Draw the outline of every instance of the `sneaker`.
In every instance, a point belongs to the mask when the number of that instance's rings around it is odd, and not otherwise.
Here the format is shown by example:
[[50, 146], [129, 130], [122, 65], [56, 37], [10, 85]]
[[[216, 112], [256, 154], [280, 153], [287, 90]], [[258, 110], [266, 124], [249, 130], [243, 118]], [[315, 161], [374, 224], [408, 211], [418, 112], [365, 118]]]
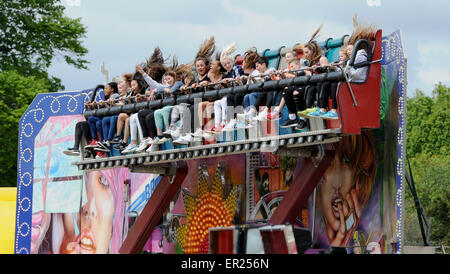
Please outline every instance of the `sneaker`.
[[282, 128], [287, 128], [294, 127], [298, 125], [298, 123], [297, 119], [289, 119], [284, 122], [284, 123], [279, 126]]
[[168, 130], [164, 132], [163, 133], [163, 137], [175, 139], [179, 137], [181, 134], [181, 130], [180, 128], [176, 128], [172, 130]]
[[163, 132], [163, 136], [169, 138], [173, 137], [172, 136], [172, 133], [176, 131], [177, 129], [177, 127], [173, 124], [169, 126], [166, 131]]
[[301, 111], [300, 110], [297, 114], [302, 117], [309, 118], [308, 115], [308, 114], [319, 110], [319, 108], [317, 107], [312, 107], [314, 108], [309, 108], [305, 110]]
[[338, 115], [337, 112], [331, 111], [331, 110], [326, 113], [320, 116], [320, 118], [322, 118], [328, 120], [336, 120], [338, 119]]
[[265, 121], [267, 118], [268, 112], [265, 108], [265, 110], [260, 112], [257, 116], [253, 118], [253, 120], [260, 121]]
[[136, 152], [142, 152], [147, 149], [148, 146], [147, 139], [143, 139], [145, 140], [142, 140], [140, 144], [136, 150]]
[[123, 154], [127, 154], [132, 153], [138, 148], [136, 144], [129, 144], [121, 153]]
[[122, 141], [124, 140], [120, 141], [121, 142], [113, 146], [113, 148], [120, 151], [125, 149], [127, 147], [127, 143], [126, 143]]
[[152, 145], [152, 144], [156, 144], [159, 140], [159, 138], [157, 137], [152, 138], [154, 139], [150, 138], [151, 139], [147, 141], [147, 144]]
[[158, 139], [157, 143], [153, 143], [156, 144], [163, 144], [169, 141], [170, 141], [170, 139], [165, 137], [161, 138], [158, 138]]
[[198, 128], [193, 134], [192, 132], [192, 136], [195, 137], [202, 138], [203, 136], [203, 130], [200, 128]]
[[110, 148], [110, 141], [105, 141], [101, 142], [98, 142], [99, 147], [101, 147], [108, 150], [109, 152]]
[[250, 112], [246, 112], [242, 114], [237, 114], [237, 119], [241, 121], [247, 122], [248, 123], [250, 122], [255, 118], [256, 114], [257, 113], [252, 112], [248, 111]]
[[169, 138], [175, 139], [181, 136], [181, 128], [176, 128], [176, 130], [172, 131], [171, 132], [171, 137]]
[[196, 142], [201, 142], [202, 140], [202, 138], [198, 137], [194, 137], [190, 134], [186, 134], [188, 135], [182, 136], [180, 140], [181, 140], [180, 144], [181, 144], [185, 143], [184, 144]]
[[123, 139], [119, 136], [115, 136], [117, 137], [113, 137], [115, 138], [109, 142], [112, 144], [119, 144], [122, 140]]
[[249, 129], [253, 127], [253, 125], [245, 122], [239, 121], [236, 124], [236, 129]]
[[238, 113], [236, 116], [238, 120], [243, 120], [248, 116], [248, 112], [245, 111], [244, 113]]
[[94, 148], [93, 150], [97, 152], [108, 153], [110, 152], [110, 149], [99, 146], [99, 147]]
[[146, 145], [148, 145], [153, 141], [151, 137], [148, 137], [142, 140], [144, 141], [141, 142], [145, 142]]
[[208, 133], [213, 134], [220, 134], [222, 131], [224, 127], [224, 126], [220, 124], [221, 125], [215, 126], [214, 126], [209, 130], [205, 131]]
[[307, 122], [305, 120], [301, 119], [298, 121], [298, 125], [295, 128], [295, 130], [302, 130], [306, 128], [307, 126]]
[[86, 159], [90, 158], [94, 158], [94, 153], [92, 151], [88, 150], [87, 151], [86, 149], [84, 158]]
[[[202, 139], [193, 137], [189, 134], [185, 135], [178, 138], [176, 144], [181, 145], [188, 145], [190, 143], [198, 141], [202, 141], [200, 140]], [[175, 144], [175, 141], [174, 142]]]
[[102, 152], [96, 152], [96, 156], [95, 157], [96, 159], [107, 158], [107, 154]]
[[[180, 136], [172, 142], [174, 143], [172, 144], [177, 145], [187, 145], [190, 143], [186, 140], [184, 139], [186, 139], [185, 136], [184, 136]], [[189, 135], [185, 135], [188, 136], [190, 136], [191, 139], [193, 137]]]
[[236, 119], [232, 119], [230, 122], [223, 127], [222, 131], [228, 132], [230, 131], [234, 131], [235, 129], [235, 128], [237, 121]]
[[158, 151], [158, 146], [157, 144], [153, 144], [145, 151], [148, 152], [153, 152]]
[[274, 112], [270, 112], [267, 114], [267, 118], [266, 119], [271, 121], [275, 121], [280, 119], [279, 114], [279, 112], [277, 111], [272, 111]]
[[78, 148], [69, 148], [65, 150], [62, 152], [66, 155], [71, 156], [79, 156], [80, 154], [80, 152]]
[[314, 112], [309, 113], [307, 116], [310, 118], [317, 118], [322, 115], [326, 114], [326, 112], [323, 112], [319, 109]]
[[214, 135], [213, 134], [208, 132], [204, 132], [203, 137], [204, 138], [208, 140], [209, 139], [214, 138]]
[[96, 140], [92, 140], [83, 148], [87, 149], [91, 149], [95, 148], [99, 146], [98, 143], [98, 141]]

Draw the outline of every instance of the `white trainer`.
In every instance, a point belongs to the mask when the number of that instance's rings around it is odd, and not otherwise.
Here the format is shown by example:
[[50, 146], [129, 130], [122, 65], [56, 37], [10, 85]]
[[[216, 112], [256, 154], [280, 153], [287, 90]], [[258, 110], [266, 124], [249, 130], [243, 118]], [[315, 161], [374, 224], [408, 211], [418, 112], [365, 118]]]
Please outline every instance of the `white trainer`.
[[125, 154], [127, 154], [135, 152], [137, 148], [138, 148], [136, 144], [130, 144], [120, 153]]
[[157, 144], [153, 144], [145, 151], [148, 152], [153, 152], [158, 151], [158, 146]]
[[146, 139], [142, 140], [142, 141], [136, 150], [136, 152], [143, 152], [145, 149], [146, 151], [147, 145], [148, 147], [147, 140], [148, 139]]

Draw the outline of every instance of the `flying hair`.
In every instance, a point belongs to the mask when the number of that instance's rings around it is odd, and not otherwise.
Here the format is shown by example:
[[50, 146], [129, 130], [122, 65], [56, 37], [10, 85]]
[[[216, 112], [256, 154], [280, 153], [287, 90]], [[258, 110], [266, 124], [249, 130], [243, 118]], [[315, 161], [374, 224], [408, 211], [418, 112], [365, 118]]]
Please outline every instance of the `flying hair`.
[[175, 71], [177, 80], [181, 80], [185, 77], [184, 76], [189, 74], [193, 72], [193, 68], [194, 68], [193, 64], [180, 64], [182, 65], [178, 65], [175, 69], [174, 67], [174, 73]]
[[146, 60], [146, 62], [144, 70], [150, 77], [156, 81], [160, 82], [162, 78], [167, 69], [166, 69], [164, 65], [165, 61], [163, 57], [163, 55], [159, 47], [156, 47], [153, 52], [153, 53], [150, 58]]
[[149, 67], [153, 64], [164, 64], [165, 59], [164, 61], [163, 55], [159, 47], [156, 47], [154, 50], [153, 54], [151, 56], [147, 61], [146, 67]]
[[323, 26], [323, 24], [321, 24], [313, 34], [308, 42], [303, 46], [311, 51], [311, 55], [310, 60], [311, 64], [315, 64], [318, 63], [322, 55], [322, 50], [318, 43], [317, 43], [316, 39], [318, 36]]
[[321, 24], [318, 28], [313, 34], [308, 42], [309, 43], [315, 41], [318, 37], [320, 32], [323, 27], [323, 24]]
[[215, 40], [214, 36], [209, 37], [211, 38], [205, 40], [200, 47], [197, 53], [195, 60], [202, 59], [206, 60], [209, 64], [211, 60], [211, 57], [214, 53], [216, 48], [215, 45]]
[[353, 45], [359, 40], [364, 39], [372, 43], [373, 39], [374, 39], [374, 35], [376, 32], [377, 28], [375, 25], [371, 24], [365, 24], [361, 23], [358, 19], [357, 14], [354, 14], [353, 18], [352, 19], [353, 23], [352, 30], [352, 34], [348, 40], [348, 44]]
[[223, 49], [220, 55], [220, 62], [222, 63], [224, 60], [229, 59], [233, 60], [232, 56], [231, 55], [236, 49], [236, 44], [234, 41], [233, 43], [229, 45]]

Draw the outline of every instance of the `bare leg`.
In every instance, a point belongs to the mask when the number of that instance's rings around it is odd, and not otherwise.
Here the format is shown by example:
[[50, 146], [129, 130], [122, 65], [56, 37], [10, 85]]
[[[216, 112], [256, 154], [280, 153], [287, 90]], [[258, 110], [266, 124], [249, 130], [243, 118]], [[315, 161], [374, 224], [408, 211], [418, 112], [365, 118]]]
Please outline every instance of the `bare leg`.
[[130, 135], [130, 128], [129, 123], [129, 119], [128, 117], [125, 121], [125, 129], [124, 138], [123, 140], [126, 144]]
[[129, 118], [129, 115], [125, 113], [120, 113], [118, 117], [117, 124], [117, 136], [120, 136], [122, 132], [125, 122], [126, 119]]

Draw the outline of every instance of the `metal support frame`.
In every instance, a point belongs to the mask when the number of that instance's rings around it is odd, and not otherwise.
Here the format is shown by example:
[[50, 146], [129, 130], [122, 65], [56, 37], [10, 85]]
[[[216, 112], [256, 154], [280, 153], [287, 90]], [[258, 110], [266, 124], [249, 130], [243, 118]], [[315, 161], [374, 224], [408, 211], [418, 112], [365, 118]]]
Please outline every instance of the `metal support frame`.
[[329, 166], [335, 154], [335, 150], [327, 149], [324, 153], [323, 157], [316, 167], [314, 162], [311, 157], [306, 159], [303, 168], [297, 176], [284, 197], [268, 222], [273, 225], [290, 223], [292, 224], [299, 213], [301, 209], [313, 192], [316, 186]]
[[106, 158], [83, 160], [72, 163], [82, 170], [92, 170], [108, 168], [113, 168], [122, 166], [132, 168], [136, 166], [140, 167], [145, 166], [159, 165], [165, 168], [164, 164], [186, 160], [192, 160], [253, 152], [266, 151], [270, 144], [276, 142], [275, 150], [284, 148], [291, 149], [299, 147], [310, 147], [316, 145], [338, 142], [341, 137], [339, 137], [340, 129], [325, 129], [323, 130], [311, 131], [307, 132], [257, 138], [231, 142], [217, 143], [215, 144], [173, 149], [147, 153], [147, 152], [121, 156], [115, 156]]
[[137, 254], [141, 252], [148, 239], [175, 195], [186, 177], [188, 173], [188, 168], [185, 162], [179, 162], [177, 168], [175, 175], [171, 178], [167, 176], [163, 177], [157, 186], [146, 205], [128, 234], [119, 251], [120, 254]]

